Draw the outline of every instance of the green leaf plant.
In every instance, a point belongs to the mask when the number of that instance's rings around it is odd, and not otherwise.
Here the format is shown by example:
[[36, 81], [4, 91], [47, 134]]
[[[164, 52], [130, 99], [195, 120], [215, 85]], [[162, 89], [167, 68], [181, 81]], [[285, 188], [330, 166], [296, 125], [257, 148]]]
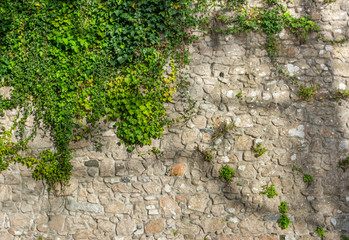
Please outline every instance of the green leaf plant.
[[[50, 189], [57, 183], [68, 184], [72, 172], [71, 155], [74, 150], [70, 144], [83, 138], [89, 138], [101, 119], [116, 122], [114, 126], [121, 143], [126, 145], [131, 152], [136, 145], [151, 145], [151, 139], [160, 137], [166, 124], [170, 124], [163, 104], [172, 100], [172, 96], [180, 82], [179, 72], [189, 61], [183, 42], [190, 42], [194, 39], [189, 29], [201, 24], [203, 18], [196, 13], [205, 9], [206, 4], [204, 0], [195, 1], [189, 0], [178, 1], [172, 0], [156, 1], [152, 0], [130, 1], [73, 0], [62, 1], [40, 0], [20, 0], [16, 1], [0, 0], [0, 87], [11, 87], [10, 97], [0, 96], [0, 114], [4, 114], [6, 110], [16, 110], [18, 114], [11, 129], [2, 129], [0, 133], [0, 171], [4, 171], [12, 163], [20, 163], [33, 170], [32, 176], [37, 180], [43, 180], [48, 184]], [[49, 134], [55, 146], [51, 149], [46, 149], [35, 155], [28, 149], [28, 143], [38, 134], [40, 129]], [[26, 122], [31, 115], [35, 120], [31, 129], [26, 129]], [[17, 141], [10, 140], [16, 131]], [[171, 72], [165, 72], [165, 66], [170, 66]]]

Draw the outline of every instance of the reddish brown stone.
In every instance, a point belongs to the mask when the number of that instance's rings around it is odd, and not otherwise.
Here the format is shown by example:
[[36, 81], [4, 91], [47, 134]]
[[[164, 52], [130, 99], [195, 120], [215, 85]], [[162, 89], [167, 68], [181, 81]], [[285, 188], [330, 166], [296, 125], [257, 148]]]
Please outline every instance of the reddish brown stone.
[[145, 225], [145, 232], [151, 234], [155, 233], [159, 233], [163, 230], [164, 226], [164, 220], [162, 219], [155, 219], [157, 220], [152, 220]]
[[171, 175], [174, 176], [181, 176], [185, 173], [187, 168], [186, 164], [176, 164], [172, 166], [172, 168]]
[[176, 197], [176, 201], [179, 202], [183, 202], [183, 204], [186, 200], [185, 196], [183, 195], [177, 195]]
[[48, 225], [46, 224], [41, 224], [37, 226], [37, 230], [40, 232], [46, 232], [48, 229]]

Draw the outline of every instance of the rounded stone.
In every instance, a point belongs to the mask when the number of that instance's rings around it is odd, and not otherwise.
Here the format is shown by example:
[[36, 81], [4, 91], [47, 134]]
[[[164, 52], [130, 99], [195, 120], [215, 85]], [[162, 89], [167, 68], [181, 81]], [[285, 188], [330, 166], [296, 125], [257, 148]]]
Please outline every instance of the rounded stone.
[[181, 176], [185, 173], [187, 168], [186, 164], [176, 164], [172, 166], [171, 175], [174, 176]]

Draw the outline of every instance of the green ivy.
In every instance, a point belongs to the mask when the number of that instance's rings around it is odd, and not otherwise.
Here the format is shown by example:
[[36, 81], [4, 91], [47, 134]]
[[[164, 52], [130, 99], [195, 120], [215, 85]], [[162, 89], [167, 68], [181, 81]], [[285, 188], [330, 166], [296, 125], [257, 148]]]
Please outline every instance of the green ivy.
[[[21, 163], [33, 169], [33, 177], [38, 180], [44, 179], [51, 188], [56, 182], [69, 183], [72, 167], [70, 162], [72, 150], [70, 143], [88, 137], [101, 119], [116, 121], [117, 135], [130, 151], [137, 145], [151, 145], [151, 139], [160, 137], [164, 126], [169, 123], [163, 103], [170, 101], [178, 83], [177, 78], [179, 69], [189, 62], [183, 42], [189, 42], [193, 39], [189, 29], [203, 21], [195, 12], [204, 11], [205, 1], [179, 0], [165, 0], [160, 2], [153, 0], [127, 1], [75, 0], [56, 1], [46, 0], [22, 0], [14, 1], [0, 0], [0, 69], [1, 87], [12, 87], [11, 95], [8, 99], [0, 96], [0, 113], [4, 115], [4, 110], [18, 109], [18, 116], [12, 129], [8, 130], [2, 129], [0, 137], [0, 171], [4, 170], [13, 162]], [[36, 136], [39, 128], [49, 133], [54, 144], [54, 148], [45, 150], [35, 156], [28, 150], [28, 142]], [[34, 115], [35, 121], [31, 133], [25, 128], [25, 123], [30, 115]], [[172, 70], [165, 78], [164, 67], [169, 63]], [[15, 131], [19, 139], [14, 142], [10, 140]]]
[[[297, 37], [302, 42], [306, 41], [308, 33], [313, 31], [317, 32], [319, 30], [319, 26], [308, 16], [298, 18], [291, 15], [287, 8], [277, 0], [265, 0], [265, 6], [261, 7], [249, 7], [246, 1], [227, 1], [225, 5], [221, 5], [222, 9], [222, 14], [217, 15], [216, 19], [224, 26], [214, 30], [217, 32], [227, 34], [243, 32], [247, 33], [252, 31], [266, 34], [266, 41], [265, 46], [269, 56], [274, 60], [277, 56], [278, 49], [277, 45], [278, 35], [283, 29], [287, 29]], [[228, 16], [223, 13], [227, 12], [231, 12], [232, 10], [234, 14], [229, 13]]]

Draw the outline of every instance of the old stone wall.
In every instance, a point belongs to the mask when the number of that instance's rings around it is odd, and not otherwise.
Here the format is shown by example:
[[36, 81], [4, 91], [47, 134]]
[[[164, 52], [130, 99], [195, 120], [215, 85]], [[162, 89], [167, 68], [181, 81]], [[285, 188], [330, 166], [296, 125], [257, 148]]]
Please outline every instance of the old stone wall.
[[[314, 232], [318, 226], [324, 227], [327, 239], [340, 239], [340, 235], [349, 233], [349, 172], [337, 167], [339, 159], [349, 155], [349, 103], [345, 100], [336, 101], [325, 99], [329, 90], [349, 88], [349, 42], [340, 45], [325, 43], [311, 35], [308, 43], [300, 45], [297, 39], [283, 31], [280, 35], [279, 60], [280, 64], [278, 68], [273, 65], [264, 48], [264, 36], [255, 33], [223, 36], [204, 36], [189, 47], [192, 59], [187, 77], [191, 84], [188, 92], [195, 104], [195, 114], [186, 122], [182, 119], [166, 130], [162, 138], [154, 141], [153, 145], [161, 150], [163, 154], [146, 154], [149, 147], [139, 148], [130, 153], [117, 144], [118, 140], [113, 129], [105, 126], [102, 136], [102, 146], [99, 152], [93, 142], [84, 141], [77, 143], [73, 161], [74, 168], [70, 186], [56, 194], [48, 194], [45, 184], [32, 180], [30, 171], [19, 165], [12, 165], [9, 170], [0, 174], [0, 239], [61, 239], [112, 239], [117, 240], [144, 239], [204, 239], [235, 240], [320, 239]], [[349, 4], [347, 0], [338, 0], [328, 5], [321, 0], [308, 1], [294, 0], [287, 4], [294, 14], [309, 13], [321, 26], [321, 32], [329, 39], [340, 39], [349, 36]], [[318, 93], [312, 101], [303, 101], [296, 97], [300, 84], [318, 84]], [[276, 222], [280, 215], [278, 206], [282, 200], [288, 203], [288, 215], [292, 221], [288, 229], [282, 231]], [[178, 118], [186, 105], [179, 96], [167, 107], [172, 118]], [[219, 178], [219, 169], [227, 163], [237, 171], [231, 182], [227, 183]], [[236, 128], [223, 136], [214, 138], [218, 126], [225, 121], [235, 123]], [[265, 184], [274, 184], [279, 196], [271, 199], [259, 194]], [[51, 143], [45, 138], [37, 138], [32, 145], [33, 150], [51, 147]], [[211, 150], [214, 157], [212, 162], [203, 161], [203, 156], [195, 149], [198, 144], [202, 150]], [[252, 150], [260, 142], [268, 151], [258, 159]], [[305, 184], [302, 173], [292, 170], [293, 165], [303, 169], [304, 173], [312, 175], [313, 181]], [[9, 125], [14, 114], [9, 112], [0, 120], [2, 125]], [[280, 66], [295, 80], [281, 76], [277, 73]], [[241, 91], [242, 98], [235, 97]]]

